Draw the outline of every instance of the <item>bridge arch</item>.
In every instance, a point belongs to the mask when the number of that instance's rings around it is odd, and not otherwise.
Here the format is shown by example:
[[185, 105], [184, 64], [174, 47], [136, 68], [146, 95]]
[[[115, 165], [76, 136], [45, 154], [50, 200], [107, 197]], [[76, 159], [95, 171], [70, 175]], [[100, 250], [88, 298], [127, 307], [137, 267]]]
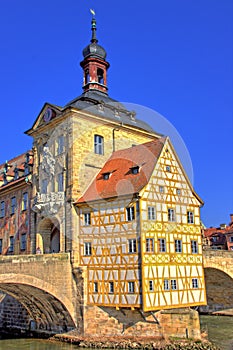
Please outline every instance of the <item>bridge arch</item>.
[[71, 301], [60, 291], [55, 289], [52, 285], [45, 281], [32, 276], [12, 273], [13, 274], [0, 274], [0, 290], [5, 293], [11, 296], [24, 306], [31, 318], [35, 323], [37, 329], [45, 330], [51, 332], [62, 332], [67, 331], [76, 327], [74, 308]]
[[201, 311], [208, 312], [214, 312], [233, 308], [233, 279], [231, 275], [228, 271], [224, 271], [224, 269], [220, 269], [218, 265], [215, 267], [205, 267], [204, 269], [206, 288], [207, 302], [207, 306], [201, 307]]

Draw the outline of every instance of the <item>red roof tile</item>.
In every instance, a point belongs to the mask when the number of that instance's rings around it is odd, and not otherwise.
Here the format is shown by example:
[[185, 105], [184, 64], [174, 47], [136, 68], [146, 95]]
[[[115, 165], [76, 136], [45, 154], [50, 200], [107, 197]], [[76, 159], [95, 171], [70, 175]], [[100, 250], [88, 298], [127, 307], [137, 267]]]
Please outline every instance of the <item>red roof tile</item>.
[[[82, 197], [76, 203], [80, 203], [110, 198], [123, 195], [127, 195], [137, 193], [148, 183], [159, 156], [163, 148], [166, 138], [165, 137], [126, 149], [114, 152]], [[139, 165], [139, 173], [135, 174], [132, 173], [132, 168]], [[107, 173], [111, 174], [110, 175], [109, 179], [105, 180], [102, 175]]]

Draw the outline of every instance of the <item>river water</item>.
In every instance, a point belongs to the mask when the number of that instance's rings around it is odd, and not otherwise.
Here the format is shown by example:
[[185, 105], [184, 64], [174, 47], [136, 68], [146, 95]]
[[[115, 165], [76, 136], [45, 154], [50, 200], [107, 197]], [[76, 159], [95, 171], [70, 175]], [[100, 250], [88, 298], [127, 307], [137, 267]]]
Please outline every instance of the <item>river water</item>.
[[[204, 315], [200, 317], [202, 330], [207, 331], [209, 335], [208, 339], [217, 345], [223, 350], [233, 350], [233, 317], [227, 316], [204, 316]], [[57, 342], [55, 343], [44, 340], [34, 339], [11, 339], [5, 340], [0, 340], [0, 350], [75, 350], [80, 349], [79, 347], [71, 344], [61, 343]]]

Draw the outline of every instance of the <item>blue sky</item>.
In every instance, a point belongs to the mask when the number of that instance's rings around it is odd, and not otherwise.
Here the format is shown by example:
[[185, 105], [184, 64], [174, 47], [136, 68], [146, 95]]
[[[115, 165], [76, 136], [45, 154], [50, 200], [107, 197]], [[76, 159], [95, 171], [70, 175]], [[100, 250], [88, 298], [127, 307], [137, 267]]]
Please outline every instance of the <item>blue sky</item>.
[[[94, 8], [96, 12], [97, 26], [97, 35], [99, 42], [107, 51], [107, 58], [111, 65], [108, 74], [109, 95], [117, 100], [140, 105], [158, 112], [174, 126], [186, 145], [192, 161], [195, 190], [206, 203], [200, 212], [205, 226], [217, 226], [221, 223], [229, 223], [229, 214], [233, 212], [233, 163], [232, 159], [233, 145], [233, 0], [147, 0], [143, 1], [101, 0], [40, 0], [36, 1], [22, 0], [1, 1], [0, 22], [0, 77], [1, 124], [0, 135], [1, 139], [0, 164], [31, 148], [32, 140], [23, 132], [31, 127], [44, 103], [48, 102], [62, 106], [82, 92], [82, 71], [79, 63], [82, 59], [82, 49], [89, 43], [91, 17], [89, 9]], [[148, 115], [138, 117], [148, 121], [154, 129], [160, 131], [160, 121]]]

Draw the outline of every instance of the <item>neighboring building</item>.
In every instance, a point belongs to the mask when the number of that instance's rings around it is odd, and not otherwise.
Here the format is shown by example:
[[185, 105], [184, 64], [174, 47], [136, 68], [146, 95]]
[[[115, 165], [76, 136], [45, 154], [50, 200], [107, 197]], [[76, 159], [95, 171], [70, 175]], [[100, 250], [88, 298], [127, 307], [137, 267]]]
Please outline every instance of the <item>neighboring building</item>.
[[204, 229], [204, 248], [207, 249], [209, 248], [215, 250], [233, 250], [233, 214], [230, 214], [230, 221], [229, 225], [223, 224], [222, 224], [218, 227], [212, 227]]
[[[194, 191], [190, 182], [169, 139], [157, 133], [147, 124], [137, 119], [134, 112], [128, 110], [120, 103], [109, 97], [107, 91], [107, 71], [109, 64], [106, 60], [106, 52], [96, 41], [96, 21], [92, 19], [92, 41], [83, 51], [84, 60], [80, 63], [84, 74], [83, 93], [64, 107], [60, 107], [47, 103], [43, 107], [32, 127], [26, 133], [33, 138], [33, 164], [31, 158], [24, 162], [13, 160], [2, 167], [1, 201], [7, 203], [2, 208], [4, 219], [8, 224], [1, 233], [4, 240], [2, 254], [39, 253], [70, 252], [73, 266], [86, 270], [87, 305], [123, 307], [140, 309], [144, 311], [202, 305], [206, 302], [202, 255], [200, 211], [203, 202]], [[11, 246], [14, 236], [14, 246], [26, 232], [26, 250]], [[21, 213], [19, 204], [27, 191], [30, 205]], [[9, 210], [10, 200], [16, 196], [18, 212], [13, 215]], [[18, 180], [13, 178], [12, 168], [23, 171]], [[24, 170], [30, 166], [30, 177]], [[22, 221], [20, 228], [15, 224]]]
[[10, 255], [15, 254], [27, 254], [31, 252], [31, 243], [30, 220], [31, 211], [30, 204], [32, 189], [31, 182], [33, 162], [33, 154], [29, 151], [19, 156], [4, 164], [0, 165], [0, 243], [0, 253], [4, 255], [6, 254]]

